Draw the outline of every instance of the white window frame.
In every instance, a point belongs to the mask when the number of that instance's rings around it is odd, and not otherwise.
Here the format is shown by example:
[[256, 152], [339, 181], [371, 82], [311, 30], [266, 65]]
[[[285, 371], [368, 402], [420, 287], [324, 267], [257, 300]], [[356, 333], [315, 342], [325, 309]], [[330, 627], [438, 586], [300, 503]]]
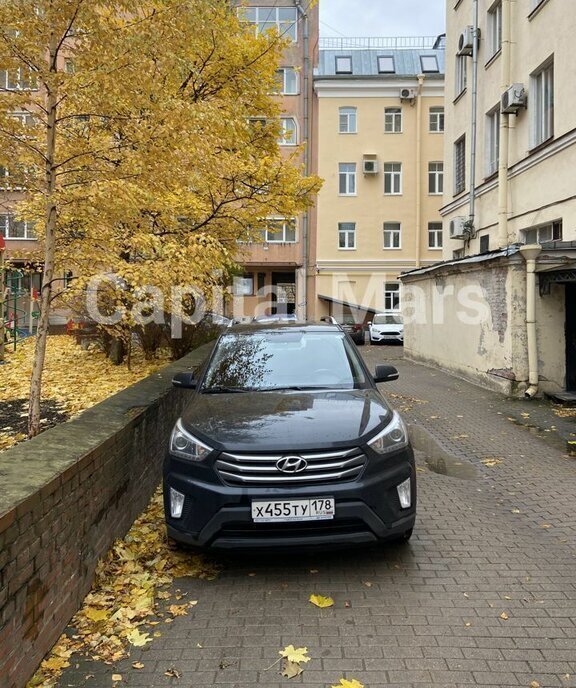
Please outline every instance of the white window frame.
[[496, 106], [486, 114], [485, 126], [486, 130], [486, 143], [485, 147], [486, 153], [486, 178], [498, 172], [499, 162], [500, 128], [500, 106]]
[[[282, 132], [278, 141], [278, 145], [283, 146], [298, 146], [298, 125], [296, 119], [293, 117], [281, 117], [280, 120]], [[286, 135], [289, 131], [293, 133], [293, 141], [287, 140]], [[293, 128], [290, 130], [288, 126], [289, 121], [293, 123]]]
[[0, 91], [37, 91], [39, 87], [35, 73], [29, 70], [26, 74], [26, 76], [23, 76], [24, 70], [21, 66], [14, 69], [4, 69], [0, 70]]
[[338, 128], [340, 134], [357, 134], [357, 108], [353, 106], [343, 106], [339, 108], [338, 116], [339, 114], [339, 121]]
[[[335, 57], [335, 74], [353, 74], [352, 59], [352, 55], [340, 55]], [[346, 66], [340, 66], [342, 65], [348, 65]]]
[[551, 241], [561, 241], [563, 234], [562, 220], [556, 220], [545, 224], [521, 230], [520, 235], [520, 243], [526, 244], [539, 243], [539, 244]]
[[356, 222], [338, 222], [338, 250], [356, 250]]
[[384, 171], [384, 195], [402, 195], [402, 162], [386, 162], [383, 167]]
[[384, 133], [402, 133], [403, 127], [403, 115], [401, 107], [387, 107], [384, 111]]
[[428, 222], [428, 248], [431, 250], [442, 250], [443, 246], [443, 227], [442, 222], [434, 222]]
[[487, 15], [488, 53], [489, 59], [490, 59], [500, 52], [502, 47], [502, 0], [497, 0], [488, 10]]
[[389, 311], [400, 312], [401, 310], [401, 299], [400, 284], [397, 282], [384, 282], [384, 311], [389, 312]]
[[467, 88], [467, 56], [456, 55], [455, 80], [455, 97], [458, 98]]
[[[339, 170], [338, 181], [338, 192], [340, 196], [357, 196], [357, 180], [356, 176], [357, 174], [356, 163], [339, 163], [338, 172]], [[344, 187], [345, 191], [341, 191]]]
[[465, 135], [457, 140], [454, 144], [454, 195], [457, 195], [465, 191], [466, 187], [466, 139]]
[[444, 166], [443, 161], [433, 161], [428, 163], [428, 191], [429, 195], [443, 195], [443, 188]]
[[402, 250], [402, 230], [400, 222], [384, 222], [383, 227], [383, 249], [390, 250]]
[[[246, 7], [239, 7], [237, 11], [240, 21], [246, 24], [250, 24], [254, 26], [255, 35], [268, 31], [273, 26], [267, 26], [263, 29], [261, 24], [274, 24], [281, 37], [290, 37], [294, 43], [298, 41], [298, 11], [296, 7], [272, 7], [248, 6]], [[294, 13], [294, 20], [281, 18], [282, 13], [287, 10]]]
[[546, 64], [533, 73], [530, 78], [530, 109], [532, 114], [531, 131], [531, 148], [537, 147], [554, 136], [554, 65], [553, 60], [549, 60]]
[[422, 73], [438, 73], [439, 69], [438, 60], [436, 55], [420, 55], [420, 62]]
[[[395, 65], [395, 60], [393, 55], [378, 55], [377, 60], [378, 74], [393, 74], [396, 72]], [[385, 66], [386, 64], [391, 65], [391, 69]]]
[[264, 243], [269, 243], [282, 244], [286, 243], [290, 244], [297, 243], [297, 235], [296, 220], [292, 218], [273, 217], [275, 218], [268, 218], [271, 225], [275, 225], [279, 227], [279, 231], [275, 231], [269, 227], [263, 230], [263, 239]]
[[[25, 241], [36, 240], [37, 236], [34, 230], [34, 223], [24, 220], [17, 220], [13, 214], [7, 213], [2, 213], [0, 216], [0, 236], [4, 236], [5, 239], [20, 240]], [[11, 227], [15, 223], [23, 226], [24, 230], [24, 236], [12, 236]]]
[[435, 107], [431, 107], [429, 111], [429, 133], [444, 133], [444, 120], [445, 112], [444, 107], [440, 106]]
[[[281, 90], [279, 91], [279, 95], [298, 95], [300, 91], [299, 90], [299, 74], [298, 70], [294, 67], [281, 67], [276, 72], [279, 77], [282, 76], [278, 80], [280, 84], [281, 80]], [[287, 87], [287, 74], [293, 75], [294, 79], [294, 90], [289, 90]]]
[[254, 296], [254, 280], [253, 276], [236, 276], [233, 278], [232, 291], [234, 296]]

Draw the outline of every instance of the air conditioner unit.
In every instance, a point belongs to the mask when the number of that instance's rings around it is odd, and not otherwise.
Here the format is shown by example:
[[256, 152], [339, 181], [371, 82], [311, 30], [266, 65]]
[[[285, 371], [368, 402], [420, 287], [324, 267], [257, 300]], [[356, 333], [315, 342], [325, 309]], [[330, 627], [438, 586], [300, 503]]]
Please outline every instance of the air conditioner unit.
[[449, 235], [451, 239], [464, 239], [466, 236], [466, 226], [467, 218], [463, 216], [460, 216], [455, 218], [450, 221], [449, 230]]
[[523, 84], [519, 83], [515, 83], [508, 88], [501, 96], [501, 113], [506, 114], [516, 114], [520, 108], [524, 107], [526, 103], [526, 93]]
[[[458, 49], [457, 54], [460, 56], [473, 56], [474, 38], [474, 26], [467, 26], [460, 36], [458, 43]], [[480, 39], [480, 30], [478, 29], [477, 36], [478, 44]]]
[[363, 174], [377, 174], [379, 170], [378, 167], [378, 161], [375, 159], [363, 159]]
[[414, 100], [416, 96], [416, 89], [412, 88], [403, 88], [400, 92], [400, 99], [403, 100]]

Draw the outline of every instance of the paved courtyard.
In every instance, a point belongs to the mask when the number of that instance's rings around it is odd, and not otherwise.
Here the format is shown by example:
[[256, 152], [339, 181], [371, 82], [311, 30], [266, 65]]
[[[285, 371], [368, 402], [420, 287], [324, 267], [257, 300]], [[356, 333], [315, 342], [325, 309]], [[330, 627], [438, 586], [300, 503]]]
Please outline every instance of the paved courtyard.
[[[414, 536], [408, 545], [312, 555], [216, 557], [223, 566], [222, 574], [212, 582], [182, 578], [176, 586], [199, 603], [188, 616], [177, 617], [147, 649], [132, 648], [131, 658], [113, 666], [75, 659], [58, 686], [110, 688], [115, 672], [126, 686], [179, 686], [205, 688], [218, 685], [275, 687], [293, 685], [324, 687], [336, 685], [341, 678], [356, 679], [368, 688], [423, 686], [461, 688], [469, 685], [531, 688], [576, 685], [576, 460], [565, 456], [558, 428], [569, 433], [573, 420], [558, 421], [544, 403], [510, 401], [435, 370], [403, 361], [401, 348], [365, 346], [363, 352], [370, 366], [389, 360], [399, 367], [401, 379], [383, 387], [411, 425], [418, 450], [419, 512]], [[307, 648], [311, 658], [300, 677], [289, 680], [279, 675], [278, 651], [289, 645]], [[336, 605], [327, 609], [314, 608], [307, 600], [312, 592], [333, 597]], [[143, 669], [133, 670], [132, 662], [142, 662]], [[531, 416], [539, 418], [535, 432]]]

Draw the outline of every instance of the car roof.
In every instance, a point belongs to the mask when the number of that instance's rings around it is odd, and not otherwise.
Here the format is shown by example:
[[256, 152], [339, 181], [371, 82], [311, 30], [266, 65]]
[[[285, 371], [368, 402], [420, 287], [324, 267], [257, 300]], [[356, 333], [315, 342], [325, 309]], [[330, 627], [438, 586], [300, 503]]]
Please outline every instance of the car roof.
[[313, 332], [336, 332], [341, 333], [342, 331], [338, 325], [327, 322], [277, 322], [253, 322], [246, 324], [238, 324], [228, 328], [227, 332], [235, 332], [248, 333], [258, 331], [290, 331]]

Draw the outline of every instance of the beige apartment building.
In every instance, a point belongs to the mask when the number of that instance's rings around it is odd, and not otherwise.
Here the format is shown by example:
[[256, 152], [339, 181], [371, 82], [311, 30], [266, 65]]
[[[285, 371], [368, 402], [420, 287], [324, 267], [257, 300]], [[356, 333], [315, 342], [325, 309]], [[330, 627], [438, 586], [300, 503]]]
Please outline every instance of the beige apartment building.
[[442, 226], [439, 212], [443, 194], [444, 68], [443, 37], [437, 38], [398, 38], [321, 39], [318, 69], [314, 79], [318, 113], [318, 173], [325, 181], [318, 197], [315, 265], [316, 279], [316, 299], [311, 314], [315, 317], [331, 314], [337, 317], [351, 314], [360, 322], [370, 319], [374, 312], [400, 310], [402, 299], [399, 273], [438, 262], [442, 254]]
[[[227, 306], [229, 314], [241, 320], [251, 320], [254, 316], [281, 313], [296, 313], [299, 319], [307, 319], [307, 304], [313, 301], [314, 273], [310, 269], [316, 211], [312, 209], [294, 218], [271, 218], [271, 231], [266, 231], [261, 243], [239, 244], [236, 258], [244, 269], [244, 275], [235, 278], [232, 287], [233, 300]], [[298, 160], [306, 173], [315, 173], [314, 144], [315, 131], [312, 76], [317, 60], [319, 25], [319, 6], [300, 0], [248, 0], [238, 10], [241, 18], [254, 26], [255, 32], [263, 32], [275, 28], [292, 43], [285, 51], [278, 73], [278, 96], [281, 100], [283, 137], [278, 141], [285, 154], [291, 154], [298, 147], [302, 147]]]
[[[574, 187], [576, 164], [576, 96], [572, 87], [574, 68], [573, 43], [576, 30], [576, 7], [568, 0], [457, 0], [447, 0], [445, 175], [443, 207], [444, 247], [442, 264], [410, 272], [403, 280], [409, 317], [405, 332], [405, 348], [410, 357], [436, 364], [506, 393], [576, 392], [576, 198]], [[474, 52], [477, 60], [477, 102], [474, 108]], [[478, 11], [479, 39], [475, 46], [475, 7]]]

